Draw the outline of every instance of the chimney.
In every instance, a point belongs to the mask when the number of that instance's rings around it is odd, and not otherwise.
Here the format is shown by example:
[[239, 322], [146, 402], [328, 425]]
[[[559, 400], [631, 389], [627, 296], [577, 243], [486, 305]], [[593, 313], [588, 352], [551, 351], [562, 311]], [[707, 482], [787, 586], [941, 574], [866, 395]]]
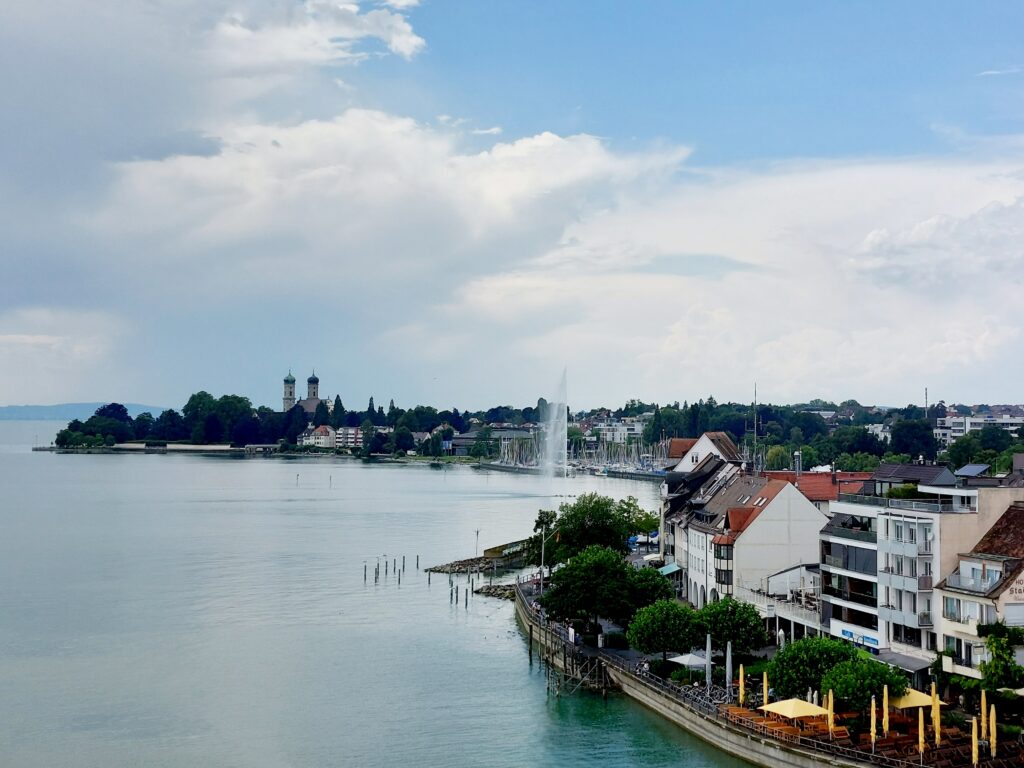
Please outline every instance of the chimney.
[[799, 480], [802, 472], [802, 455], [801, 451], [797, 450], [793, 454], [796, 479]]
[[832, 465], [831, 479], [833, 485], [837, 485], [837, 475], [834, 461]]

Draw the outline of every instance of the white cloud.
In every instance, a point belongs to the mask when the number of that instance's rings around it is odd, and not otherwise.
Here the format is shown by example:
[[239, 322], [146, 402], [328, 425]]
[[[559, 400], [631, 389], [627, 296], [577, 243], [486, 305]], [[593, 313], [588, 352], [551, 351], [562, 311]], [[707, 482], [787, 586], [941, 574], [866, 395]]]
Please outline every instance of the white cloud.
[[489, 128], [479, 129], [474, 129], [471, 134], [478, 135], [498, 135], [502, 134], [503, 130], [500, 126], [494, 126]]
[[1022, 73], [1022, 69], [1016, 65], [1011, 67], [1001, 68], [985, 70], [978, 73], [975, 75], [981, 77], [992, 76], [1002, 76]]

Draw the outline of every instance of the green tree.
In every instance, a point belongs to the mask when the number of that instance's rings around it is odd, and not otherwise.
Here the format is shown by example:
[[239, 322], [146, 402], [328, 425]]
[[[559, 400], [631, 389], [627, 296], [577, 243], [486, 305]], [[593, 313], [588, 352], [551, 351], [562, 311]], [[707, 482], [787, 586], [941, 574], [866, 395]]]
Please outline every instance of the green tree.
[[861, 713], [870, 707], [871, 696], [875, 695], [877, 703], [881, 704], [884, 686], [888, 685], [890, 698], [903, 695], [907, 688], [907, 679], [902, 673], [886, 664], [858, 657], [858, 658], [841, 662], [828, 671], [821, 680], [821, 691], [832, 690], [840, 706]]
[[135, 439], [140, 440], [144, 440], [149, 436], [153, 429], [156, 420], [149, 411], [140, 414], [133, 420], [133, 427]]
[[937, 451], [937, 443], [934, 437], [931, 425], [927, 420], [923, 419], [903, 419], [894, 424], [891, 431], [891, 450], [896, 453], [906, 453], [914, 457], [922, 455], [928, 459], [934, 459]]
[[968, 433], [954, 441], [947, 449], [947, 456], [954, 469], [961, 467], [972, 462], [975, 456], [979, 454], [982, 449], [981, 444], [977, 436], [972, 433]]
[[766, 454], [765, 464], [765, 468], [769, 470], [778, 470], [789, 469], [789, 452], [787, 448], [783, 446], [777, 445], [769, 448]]
[[999, 634], [990, 634], [985, 640], [986, 649], [988, 650], [989, 660], [981, 662], [979, 666], [982, 673], [982, 686], [989, 691], [994, 691], [1000, 688], [1019, 688], [1024, 680], [1024, 669], [1015, 662], [1013, 649], [1007, 636]]
[[313, 425], [319, 427], [330, 423], [330, 415], [326, 401], [322, 400], [317, 404], [313, 417]]
[[394, 436], [393, 440], [395, 450], [403, 453], [415, 449], [415, 441], [411, 432], [407, 427], [397, 427], [394, 432]]
[[190, 396], [182, 411], [184, 423], [187, 434], [191, 434], [194, 429], [202, 424], [207, 414], [216, 409], [217, 401], [212, 395], [204, 391], [200, 391]]
[[999, 453], [1005, 450], [1011, 446], [1013, 442], [1013, 438], [1010, 432], [999, 426], [993, 425], [989, 425], [982, 428], [978, 434], [978, 439], [980, 446], [983, 450], [991, 450]]
[[550, 583], [551, 587], [539, 600], [552, 618], [562, 621], [587, 620], [592, 626], [597, 625], [599, 617], [614, 617], [628, 613], [629, 599], [629, 568], [618, 551], [600, 546], [590, 546], [580, 552], [561, 568], [552, 574]]
[[620, 626], [627, 626], [638, 609], [648, 606], [660, 600], [672, 600], [674, 596], [674, 590], [671, 582], [654, 568], [630, 568], [629, 573], [629, 598], [626, 612], [617, 616], [613, 617]]
[[331, 413], [331, 426], [336, 429], [346, 425], [346, 413], [339, 395], [336, 395]]
[[[546, 549], [546, 561], [551, 564], [564, 562], [588, 547], [595, 545], [608, 548], [623, 554], [628, 550], [627, 540], [632, 532], [632, 506], [628, 501], [616, 502], [611, 498], [594, 493], [580, 495], [575, 501], [561, 504], [556, 525], [557, 533], [554, 539], [548, 542]], [[535, 551], [541, 550], [538, 544]]]
[[736, 601], [729, 596], [719, 601], [708, 603], [697, 612], [701, 622], [711, 636], [714, 647], [724, 649], [728, 640], [732, 641], [733, 651], [738, 654], [744, 654], [768, 644], [768, 636], [762, 619], [753, 605]]
[[99, 408], [93, 413], [96, 417], [116, 420], [130, 424], [132, 420], [126, 408], [122, 404], [116, 403], [110, 403]]
[[369, 453], [370, 446], [376, 431], [374, 424], [369, 418], [365, 418], [360, 426], [361, 432], [362, 445], [364, 453]]
[[151, 431], [151, 438], [159, 440], [170, 441], [184, 440], [189, 435], [183, 419], [179, 413], [171, 408], [162, 412], [155, 422]]
[[822, 679], [831, 668], [843, 662], [857, 659], [856, 649], [846, 642], [828, 637], [820, 636], [806, 638], [792, 642], [777, 652], [769, 664], [767, 670], [770, 683], [780, 698], [804, 698], [808, 689], [821, 690]]
[[693, 609], [674, 600], [664, 599], [638, 609], [627, 630], [627, 638], [631, 646], [646, 654], [660, 652], [664, 661], [669, 650], [677, 650], [687, 652], [694, 646], [699, 635], [699, 622]]

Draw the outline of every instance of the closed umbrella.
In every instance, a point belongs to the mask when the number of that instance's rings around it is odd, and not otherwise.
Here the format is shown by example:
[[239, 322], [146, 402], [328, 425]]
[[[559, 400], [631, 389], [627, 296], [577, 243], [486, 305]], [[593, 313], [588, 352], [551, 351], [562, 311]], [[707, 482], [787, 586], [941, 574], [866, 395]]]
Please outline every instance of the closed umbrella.
[[830, 689], [827, 695], [827, 718], [830, 737], [833, 737], [834, 725], [835, 721], [834, 716], [834, 692]]
[[991, 755], [994, 759], [997, 755], [997, 736], [996, 713], [995, 704], [991, 705], [989, 720], [989, 738]]
[[883, 703], [882, 726], [883, 734], [887, 737], [889, 733], [889, 696], [888, 685], [886, 684], [883, 688]]
[[925, 743], [926, 741], [925, 736], [924, 713], [924, 708], [918, 708], [919, 716], [918, 721], [919, 731], [918, 748], [923, 760], [923, 755], [925, 751]]
[[978, 724], [976, 717], [972, 719], [972, 728], [971, 743], [972, 765], [977, 766], [979, 762], [978, 733]]
[[871, 699], [871, 706], [870, 721], [871, 735], [872, 751], [874, 752], [876, 737], [877, 720], [876, 719], [876, 699], [874, 694]]
[[707, 633], [706, 644], [706, 661], [705, 665], [706, 681], [706, 687], [710, 689], [712, 678], [712, 667], [711, 656], [712, 652], [711, 635]]
[[738, 696], [740, 705], [743, 705], [745, 701], [745, 676], [744, 665], [741, 663], [739, 674], [739, 694]]
[[726, 682], [727, 694], [731, 701], [733, 680], [732, 669], [732, 644], [730, 639], [727, 644], [725, 664]]
[[766, 670], [763, 674], [763, 705], [767, 705], [769, 703], [768, 684], [768, 678]]
[[939, 700], [937, 694], [935, 681], [931, 683], [932, 713], [932, 723], [935, 734], [935, 747], [941, 746], [941, 721], [939, 705]]
[[983, 688], [981, 692], [980, 715], [981, 719], [980, 726], [980, 731], [983, 738], [988, 731], [987, 724], [987, 697], [986, 692]]

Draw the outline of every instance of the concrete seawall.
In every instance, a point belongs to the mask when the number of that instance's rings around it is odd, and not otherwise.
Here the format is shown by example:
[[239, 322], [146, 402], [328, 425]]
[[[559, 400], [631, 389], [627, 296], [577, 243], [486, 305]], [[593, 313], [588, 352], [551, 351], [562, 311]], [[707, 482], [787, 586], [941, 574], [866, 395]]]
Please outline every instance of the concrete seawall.
[[[633, 673], [618, 657], [600, 650], [591, 661], [599, 664], [595, 674], [602, 685], [609, 684], [620, 689], [622, 693], [671, 721], [691, 734], [730, 755], [764, 768], [821, 768], [826, 765], [844, 768], [864, 768], [873, 764], [843, 749], [827, 751], [767, 737], [728, 722], [718, 714], [714, 705], [708, 704], [706, 712], [685, 703], [654, 682]], [[532, 644], [554, 668], [571, 675], [578, 666], [566, 641], [558, 632], [541, 624], [520, 590], [516, 588], [515, 597], [516, 617], [528, 634], [532, 632]], [[896, 768], [916, 768], [917, 761], [889, 760], [877, 761]]]

